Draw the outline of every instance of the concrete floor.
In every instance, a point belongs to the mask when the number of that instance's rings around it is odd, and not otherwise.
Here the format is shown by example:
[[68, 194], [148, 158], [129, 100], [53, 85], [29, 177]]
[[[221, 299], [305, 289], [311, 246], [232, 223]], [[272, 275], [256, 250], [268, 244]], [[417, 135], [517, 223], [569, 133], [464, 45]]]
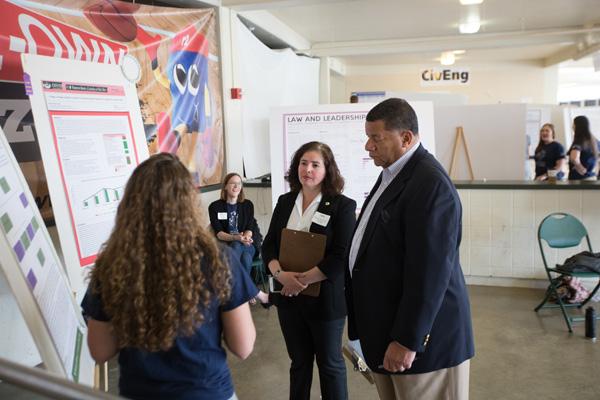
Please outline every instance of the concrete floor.
[[[584, 323], [575, 324], [574, 333], [569, 335], [559, 310], [542, 310], [538, 316], [532, 310], [542, 298], [543, 291], [531, 289], [471, 286], [470, 290], [476, 346], [476, 356], [471, 362], [470, 399], [529, 399], [574, 399], [600, 399], [600, 343], [594, 343], [584, 338]], [[264, 310], [259, 307], [253, 307], [253, 315], [257, 330], [257, 340], [253, 354], [245, 361], [229, 358], [238, 397], [242, 400], [249, 399], [286, 399], [288, 394], [288, 374], [289, 362], [277, 319], [276, 310]], [[350, 399], [377, 399], [376, 389], [348, 365], [348, 386]], [[318, 376], [315, 367], [311, 399], [320, 399]]]
[[[476, 400], [557, 399], [595, 400], [600, 398], [600, 342], [595, 343], [584, 338], [584, 323], [575, 324], [574, 333], [569, 335], [559, 310], [542, 310], [537, 316], [532, 310], [542, 298], [543, 291], [533, 289], [469, 286], [476, 344], [476, 356], [471, 362], [470, 398]], [[278, 323], [275, 309], [265, 310], [260, 307], [253, 307], [252, 311], [257, 330], [257, 339], [253, 353], [246, 361], [241, 361], [230, 355], [229, 359], [237, 394], [240, 400], [257, 400], [286, 399], [288, 395], [288, 374], [289, 362]], [[377, 399], [376, 389], [348, 365], [348, 385], [351, 400]], [[0, 398], [32, 399], [37, 397], [18, 392], [4, 384], [0, 384]], [[110, 364], [109, 373], [110, 392], [117, 394], [118, 367], [114, 359]], [[320, 399], [316, 365], [311, 399]]]

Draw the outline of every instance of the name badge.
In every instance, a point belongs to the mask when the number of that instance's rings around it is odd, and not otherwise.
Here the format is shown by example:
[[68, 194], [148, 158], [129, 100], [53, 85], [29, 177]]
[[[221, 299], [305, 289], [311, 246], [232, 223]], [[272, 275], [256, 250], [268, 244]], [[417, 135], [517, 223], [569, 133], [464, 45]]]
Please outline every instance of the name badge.
[[326, 227], [330, 219], [330, 215], [327, 215], [320, 212], [315, 212], [314, 216], [313, 217], [312, 222], [322, 226]]
[[217, 216], [218, 218], [218, 220], [227, 220], [227, 212], [219, 212]]

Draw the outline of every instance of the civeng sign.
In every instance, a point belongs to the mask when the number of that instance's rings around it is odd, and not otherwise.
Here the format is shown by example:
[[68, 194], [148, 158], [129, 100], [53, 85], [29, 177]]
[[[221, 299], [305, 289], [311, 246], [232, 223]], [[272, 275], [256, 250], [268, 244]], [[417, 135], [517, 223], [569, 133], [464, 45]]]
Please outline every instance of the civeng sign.
[[422, 71], [420, 76], [421, 86], [439, 86], [462, 85], [470, 85], [470, 71], [465, 68], [443, 68], [435, 67], [433, 68], [429, 68]]

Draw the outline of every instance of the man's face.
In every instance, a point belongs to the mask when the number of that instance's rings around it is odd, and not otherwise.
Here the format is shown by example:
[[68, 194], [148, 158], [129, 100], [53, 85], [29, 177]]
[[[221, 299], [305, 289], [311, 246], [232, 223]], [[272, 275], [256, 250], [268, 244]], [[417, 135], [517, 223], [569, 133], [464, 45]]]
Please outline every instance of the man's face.
[[376, 166], [387, 168], [400, 158], [409, 148], [402, 145], [405, 141], [405, 136], [411, 133], [407, 131], [391, 130], [385, 130], [385, 124], [383, 120], [377, 120], [375, 121], [367, 121], [365, 125], [365, 129], [368, 139], [365, 145], [365, 150], [369, 151], [369, 155], [373, 160]]

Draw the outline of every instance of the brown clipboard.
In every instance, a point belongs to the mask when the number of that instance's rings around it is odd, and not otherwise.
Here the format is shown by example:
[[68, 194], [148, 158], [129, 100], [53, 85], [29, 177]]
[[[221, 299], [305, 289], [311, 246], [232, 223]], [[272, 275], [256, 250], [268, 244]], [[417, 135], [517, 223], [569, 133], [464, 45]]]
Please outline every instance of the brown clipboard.
[[[326, 236], [322, 234], [293, 230], [285, 228], [282, 231], [279, 256], [279, 263], [284, 271], [295, 272], [306, 272], [315, 266], [324, 258], [326, 243]], [[301, 294], [314, 297], [318, 297], [320, 292], [320, 282], [316, 282], [308, 286]]]

